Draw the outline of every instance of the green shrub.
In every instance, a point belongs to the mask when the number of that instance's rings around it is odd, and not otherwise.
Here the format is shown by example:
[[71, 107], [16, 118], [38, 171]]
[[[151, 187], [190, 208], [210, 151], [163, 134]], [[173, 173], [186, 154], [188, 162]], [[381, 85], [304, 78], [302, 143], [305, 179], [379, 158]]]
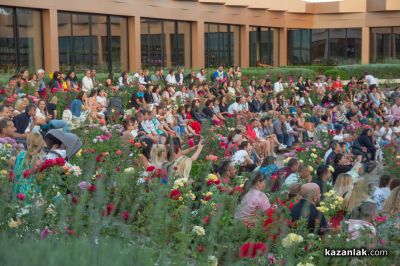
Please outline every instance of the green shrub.
[[339, 75], [342, 80], [346, 80], [350, 79], [350, 77], [349, 73], [343, 70], [339, 69], [330, 69], [324, 72], [324, 73], [326, 77], [331, 76], [334, 80]]
[[372, 64], [368, 65], [345, 65], [336, 67], [336, 69], [340, 70], [344, 72], [348, 73], [349, 76], [356, 76], [357, 78], [362, 76], [366, 71], [378, 78], [381, 79], [388, 79], [399, 78], [400, 76], [400, 64]]

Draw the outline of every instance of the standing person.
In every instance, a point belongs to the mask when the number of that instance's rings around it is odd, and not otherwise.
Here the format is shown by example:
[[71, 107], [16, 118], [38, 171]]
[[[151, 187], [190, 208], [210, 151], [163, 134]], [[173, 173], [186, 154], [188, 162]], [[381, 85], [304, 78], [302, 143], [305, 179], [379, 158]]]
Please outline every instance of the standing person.
[[92, 79], [91, 76], [91, 72], [88, 68], [85, 72], [85, 75], [82, 80], [82, 91], [87, 92], [85, 93], [90, 93], [93, 88], [94, 88], [94, 84]]
[[275, 96], [279, 93], [283, 92], [283, 83], [282, 85], [283, 78], [280, 76], [278, 76], [276, 81], [273, 86], [274, 94]]
[[368, 84], [370, 90], [371, 90], [377, 86], [377, 81], [375, 77], [367, 72], [365, 72], [364, 75], [364, 77]]
[[267, 195], [263, 192], [266, 186], [266, 182], [265, 177], [262, 173], [257, 173], [245, 182], [244, 191], [241, 196], [240, 202], [235, 212], [234, 217], [236, 220], [240, 220], [244, 222], [249, 226], [253, 226], [257, 220], [258, 212], [264, 212], [268, 210], [271, 206]]
[[[20, 152], [17, 157], [15, 162], [13, 171], [15, 176], [13, 183], [12, 193], [12, 197], [15, 198], [18, 194], [23, 193], [29, 203], [33, 199], [40, 194], [40, 188], [36, 180], [34, 173], [37, 168], [41, 165], [44, 159], [44, 154], [43, 150], [46, 145], [40, 133], [33, 133], [28, 136], [27, 141], [27, 150]], [[29, 173], [26, 178], [24, 173], [27, 171]]]

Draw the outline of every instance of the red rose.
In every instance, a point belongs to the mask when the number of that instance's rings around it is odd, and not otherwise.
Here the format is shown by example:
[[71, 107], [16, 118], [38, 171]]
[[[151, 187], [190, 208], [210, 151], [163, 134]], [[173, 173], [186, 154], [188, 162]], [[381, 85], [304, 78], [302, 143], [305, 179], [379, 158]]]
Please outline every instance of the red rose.
[[146, 170], [147, 172], [151, 172], [155, 170], [155, 167], [153, 166], [148, 166]]
[[257, 256], [263, 256], [267, 250], [267, 248], [265, 244], [261, 242], [257, 242], [253, 243], [249, 242], [247, 242], [241, 246], [240, 249], [240, 257], [243, 258], [254, 258]]
[[115, 206], [113, 203], [109, 203], [106, 207], [106, 208], [102, 213], [103, 216], [109, 216], [112, 212], [114, 210]]
[[167, 177], [168, 175], [168, 171], [165, 169], [157, 169], [156, 172], [156, 176], [160, 178]]
[[203, 200], [208, 201], [212, 199], [212, 196], [208, 195], [205, 195], [203, 198]]
[[76, 197], [72, 197], [71, 200], [73, 205], [77, 205], [79, 202], [78, 198]]
[[26, 178], [28, 178], [31, 174], [30, 170], [25, 170], [23, 173], [23, 177]]
[[122, 218], [126, 221], [130, 220], [129, 219], [129, 212], [128, 211], [124, 211], [122, 214]]
[[138, 142], [134, 143], [134, 146], [137, 148], [141, 148], [142, 147], [142, 143], [141, 142]]
[[9, 182], [13, 182], [15, 178], [14, 172], [12, 171], [10, 171], [8, 176], [8, 180]]
[[96, 191], [96, 186], [93, 184], [92, 184], [88, 187], [88, 191], [92, 192]]
[[116, 172], [120, 172], [120, 167], [116, 167], [115, 170]]
[[210, 220], [209, 216], [206, 216], [202, 219], [203, 223], [208, 224], [209, 224]]
[[17, 199], [21, 201], [25, 200], [26, 196], [24, 193], [18, 193], [16, 196]]
[[122, 151], [118, 149], [118, 151], [117, 149], [115, 153], [118, 155], [122, 155]]
[[236, 186], [233, 188], [233, 192], [240, 193], [242, 193], [244, 191], [243, 187], [239, 186]]
[[206, 248], [202, 245], [199, 245], [197, 248], [197, 249], [199, 253], [203, 253], [205, 249]]
[[101, 156], [99, 155], [98, 154], [95, 158], [96, 161], [99, 162], [101, 161]]
[[178, 198], [181, 197], [181, 192], [177, 189], [173, 189], [172, 191], [171, 189], [170, 196], [169, 194], [170, 199], [176, 200], [180, 199]]

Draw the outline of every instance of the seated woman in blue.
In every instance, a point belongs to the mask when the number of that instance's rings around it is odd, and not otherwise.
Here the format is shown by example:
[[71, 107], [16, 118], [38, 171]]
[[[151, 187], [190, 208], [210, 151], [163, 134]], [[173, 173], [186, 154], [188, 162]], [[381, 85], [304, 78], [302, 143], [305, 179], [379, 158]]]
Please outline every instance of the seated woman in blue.
[[270, 176], [274, 173], [279, 170], [278, 166], [275, 164], [276, 160], [277, 159], [273, 156], [267, 156], [262, 163], [258, 171], [269, 177]]
[[72, 102], [70, 106], [70, 109], [72, 114], [74, 118], [78, 118], [81, 122], [84, 122], [86, 119], [88, 114], [87, 109], [88, 111], [87, 100], [87, 95], [84, 91], [80, 91]]

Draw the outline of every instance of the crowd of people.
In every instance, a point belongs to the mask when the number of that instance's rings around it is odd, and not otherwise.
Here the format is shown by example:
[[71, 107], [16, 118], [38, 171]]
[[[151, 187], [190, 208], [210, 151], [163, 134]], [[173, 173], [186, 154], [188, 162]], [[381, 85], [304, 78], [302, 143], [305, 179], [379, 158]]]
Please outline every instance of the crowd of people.
[[[192, 163], [197, 160], [203, 149], [205, 123], [215, 127], [225, 127], [233, 121], [234, 128], [221, 138], [225, 151], [225, 159], [215, 168], [215, 174], [228, 182], [239, 173], [253, 172], [247, 183], [234, 217], [245, 222], [251, 227], [259, 212], [265, 212], [272, 207], [265, 192], [266, 188], [289, 195], [294, 204], [290, 214], [293, 222], [304, 218], [310, 231], [323, 235], [329, 228], [328, 222], [317, 208], [322, 197], [331, 187], [336, 194], [344, 199], [348, 230], [354, 240], [358, 237], [360, 228], [370, 228], [372, 238], [377, 235], [373, 222], [377, 213], [384, 213], [396, 219], [400, 218], [399, 198], [400, 180], [386, 175], [380, 176], [379, 187], [371, 187], [363, 177], [365, 172], [370, 172], [383, 157], [385, 147], [390, 146], [400, 151], [400, 88], [384, 90], [378, 86], [378, 79], [367, 73], [360, 78], [353, 77], [345, 84], [337, 77], [319, 76], [314, 80], [298, 76], [297, 81], [289, 80], [285, 81], [283, 77], [248, 80], [243, 78], [240, 67], [225, 69], [221, 65], [210, 76], [205, 69], [187, 74], [183, 68], [169, 70], [165, 76], [163, 68], [158, 68], [151, 74], [147, 68], [134, 73], [124, 72], [117, 78], [110, 74], [104, 82], [100, 82], [95, 70], [87, 70], [81, 81], [73, 71], [66, 74], [56, 71], [51, 74], [50, 82], [46, 82], [46, 72], [41, 69], [34, 73], [23, 71], [11, 77], [3, 92], [3, 103], [0, 107], [0, 138], [5, 139], [19, 151], [12, 165], [15, 175], [13, 194], [29, 190], [36, 185], [34, 178], [22, 178], [24, 170], [36, 168], [47, 155], [42, 156], [43, 136], [51, 128], [65, 132], [88, 123], [108, 123], [111, 101], [108, 95], [134, 88], [128, 104], [121, 113], [129, 109], [130, 116], [123, 116], [121, 136], [122, 140], [128, 144], [132, 140], [146, 143], [140, 156], [145, 168], [149, 166], [166, 169], [170, 177], [190, 179]], [[326, 153], [314, 176], [309, 167], [293, 157], [283, 169], [277, 161], [277, 154], [307, 142], [321, 142], [329, 135], [335, 135], [326, 149]], [[74, 93], [75, 97], [62, 112], [57, 111], [58, 100], [56, 92]], [[61, 157], [66, 157], [65, 148], [61, 143], [56, 143], [51, 147]], [[182, 143], [191, 143], [190, 148], [182, 149]], [[272, 179], [279, 172], [279, 180]]]

